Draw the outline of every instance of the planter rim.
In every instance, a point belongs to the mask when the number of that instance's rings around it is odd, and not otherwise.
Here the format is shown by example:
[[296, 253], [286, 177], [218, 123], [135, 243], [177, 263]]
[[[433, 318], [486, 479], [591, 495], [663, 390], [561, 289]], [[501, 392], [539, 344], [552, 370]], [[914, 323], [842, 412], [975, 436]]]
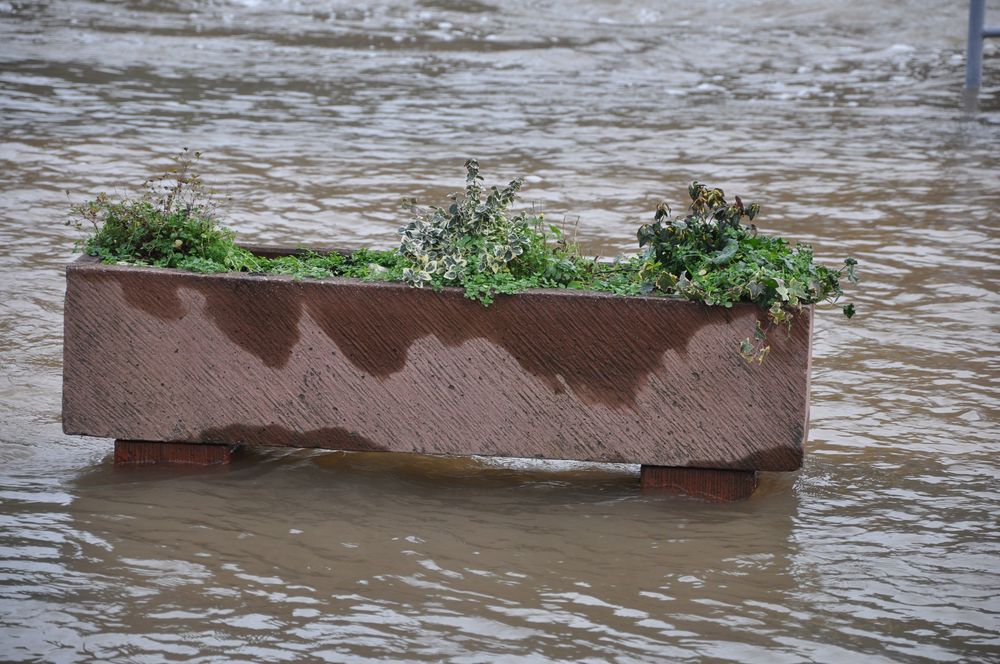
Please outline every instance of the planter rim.
[[[66, 265], [66, 270], [81, 271], [140, 272], [149, 274], [182, 275], [195, 279], [224, 280], [251, 280], [261, 282], [274, 282], [310, 284], [330, 283], [356, 285], [394, 290], [454, 293], [464, 293], [463, 289], [456, 286], [445, 286], [436, 291], [432, 288], [416, 288], [399, 281], [368, 280], [340, 276], [297, 278], [292, 275], [266, 273], [232, 272], [203, 273], [175, 268], [144, 266], [122, 263], [109, 264], [92, 255], [82, 254]], [[730, 308], [723, 305], [709, 305], [702, 302], [666, 295], [626, 295], [594, 290], [566, 288], [528, 288], [513, 294], [501, 294], [496, 297], [505, 297], [529, 295], [535, 297], [570, 297], [624, 300], [639, 302], [668, 302], [675, 306], [681, 303], [685, 306], [707, 309], [725, 309], [736, 310], [752, 308], [765, 312], [758, 304], [751, 302], [736, 302]], [[301, 254], [310, 251], [335, 252], [344, 250], [324, 248], [315, 250], [268, 246], [249, 245], [243, 247], [249, 250], [277, 256]], [[797, 307], [803, 311], [815, 308], [814, 303]]]

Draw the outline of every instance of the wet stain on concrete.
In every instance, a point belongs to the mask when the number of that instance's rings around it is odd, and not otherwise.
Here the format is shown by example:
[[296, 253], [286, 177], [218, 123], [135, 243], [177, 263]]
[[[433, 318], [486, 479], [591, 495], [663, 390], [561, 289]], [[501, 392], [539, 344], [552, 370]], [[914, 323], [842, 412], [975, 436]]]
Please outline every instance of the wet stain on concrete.
[[197, 283], [197, 290], [206, 297], [205, 311], [216, 327], [234, 343], [258, 357], [267, 367], [278, 368], [286, 365], [299, 338], [299, 323], [302, 312], [301, 303], [293, 283], [247, 277], [243, 279], [208, 280]]
[[301, 297], [295, 291], [295, 284], [243, 275], [238, 278], [208, 278], [198, 275], [169, 273], [162, 271], [136, 269], [93, 274], [96, 280], [112, 280], [119, 285], [124, 299], [132, 306], [165, 321], [179, 320], [189, 313], [178, 294], [181, 287], [197, 291], [205, 297], [204, 313], [232, 342], [256, 356], [268, 367], [279, 368], [286, 365], [299, 338], [299, 323], [302, 312]]
[[[631, 406], [651, 373], [669, 349], [684, 354], [689, 341], [703, 326], [717, 325], [721, 335], [732, 335], [728, 323], [743, 313], [672, 300], [634, 299], [562, 291], [539, 292], [497, 299], [489, 308], [464, 298], [456, 288], [440, 292], [411, 289], [399, 284], [287, 280], [246, 275], [209, 276], [134, 270], [113, 272], [128, 303], [164, 320], [174, 320], [186, 314], [176, 290], [181, 287], [193, 289], [205, 297], [204, 313], [232, 342], [256, 356], [269, 368], [285, 367], [300, 336], [299, 323], [305, 310], [354, 366], [375, 377], [385, 378], [405, 368], [409, 347], [420, 338], [433, 336], [450, 348], [480, 338], [505, 349], [521, 367], [559, 394], [569, 386], [584, 402], [619, 407]], [[490, 373], [507, 371], [470, 358], [469, 367], [482, 372], [484, 389], [490, 389]], [[736, 344], [727, 336], [725, 344]]]
[[165, 278], [162, 273], [146, 272], [137, 269], [104, 273], [96, 272], [91, 277], [98, 281], [113, 281], [120, 286], [122, 295], [128, 304], [160, 319], [170, 321], [181, 319], [188, 313], [179, 296], [177, 279]]
[[[679, 315], [676, 306], [689, 307], [689, 303], [639, 301], [571, 293], [539, 293], [499, 298], [488, 308], [464, 298], [460, 292], [401, 291], [399, 286], [382, 284], [340, 287], [335, 295], [318, 292], [322, 284], [306, 284], [308, 314], [356, 367], [377, 377], [387, 377], [405, 367], [409, 346], [418, 339], [433, 335], [445, 345], [454, 347], [479, 337], [505, 349], [521, 367], [559, 393], [568, 385], [586, 402], [620, 406], [633, 403], [646, 378], [660, 363], [663, 352], [673, 349], [682, 352], [693, 334], [708, 323], [725, 321], [730, 314], [724, 310], [705, 311], [697, 315]], [[488, 382], [490, 371], [506, 371], [503, 367], [481, 367]]]

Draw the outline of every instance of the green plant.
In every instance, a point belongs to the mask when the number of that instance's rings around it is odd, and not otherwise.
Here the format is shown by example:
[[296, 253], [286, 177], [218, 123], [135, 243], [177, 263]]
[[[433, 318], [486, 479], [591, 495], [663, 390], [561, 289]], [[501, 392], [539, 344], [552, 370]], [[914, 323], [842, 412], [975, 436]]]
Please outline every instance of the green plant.
[[[412, 199], [403, 203], [414, 218], [399, 230], [401, 239], [398, 251], [404, 266], [401, 278], [408, 284], [417, 287], [461, 286], [467, 296], [488, 305], [496, 295], [514, 293], [527, 288], [565, 286], [582, 276], [578, 255], [563, 241], [561, 230], [551, 225], [546, 233], [543, 215], [524, 212], [514, 215], [508, 211], [523, 183], [519, 177], [502, 188], [494, 186], [484, 190], [478, 161], [469, 159], [465, 164], [467, 174], [465, 191], [451, 195], [452, 202], [447, 209], [435, 206], [420, 209]], [[557, 241], [550, 245], [549, 232]]]
[[361, 249], [351, 254], [306, 252], [269, 259], [251, 253], [237, 244], [235, 232], [221, 224], [220, 207], [195, 170], [201, 154], [184, 149], [173, 158], [174, 166], [162, 174], [144, 180], [140, 197], [115, 199], [102, 192], [94, 199], [72, 207], [73, 217], [70, 222], [81, 228], [86, 227], [90, 230], [81, 248], [105, 262], [184, 269], [201, 273], [240, 272], [283, 274], [299, 278], [317, 278], [341, 276], [369, 279], [401, 279], [401, 270], [396, 252]]
[[[799, 306], [826, 301], [835, 301], [843, 294], [840, 277], [855, 283], [857, 261], [849, 257], [838, 271], [815, 262], [812, 249], [808, 244], [791, 245], [783, 238], [760, 235], [754, 225], [744, 225], [741, 220], [753, 221], [760, 211], [756, 203], [747, 205], [736, 195], [734, 203], [728, 203], [722, 190], [694, 182], [689, 188], [691, 202], [688, 215], [672, 218], [670, 207], [662, 203], [656, 210], [653, 223], [642, 225], [636, 234], [641, 248], [645, 248], [644, 259], [639, 271], [642, 292], [657, 292], [729, 308], [736, 302], [754, 302], [767, 311], [768, 327], [789, 322]], [[740, 348], [747, 358], [762, 361], [767, 352], [766, 331], [759, 324], [754, 340], [745, 339]], [[855, 314], [854, 305], [849, 303], [843, 310], [848, 319]]]
[[187, 269], [204, 272], [235, 271], [252, 271], [259, 268], [259, 259], [236, 245], [234, 232], [220, 224], [217, 205], [194, 168], [201, 154], [197, 152], [191, 153], [186, 148], [174, 158], [175, 166], [163, 174], [144, 180], [140, 198], [115, 200], [106, 194], [100, 194], [93, 200], [73, 207], [77, 224], [89, 223], [92, 231], [83, 244], [85, 251], [106, 261]]

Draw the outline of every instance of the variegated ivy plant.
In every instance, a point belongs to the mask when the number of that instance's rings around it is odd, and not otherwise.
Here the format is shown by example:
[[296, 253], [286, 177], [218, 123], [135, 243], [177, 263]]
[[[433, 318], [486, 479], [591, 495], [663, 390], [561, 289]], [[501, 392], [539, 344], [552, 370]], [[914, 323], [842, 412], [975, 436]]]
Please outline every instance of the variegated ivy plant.
[[507, 210], [514, 201], [523, 182], [521, 178], [515, 179], [502, 188], [491, 186], [483, 201], [484, 189], [478, 161], [470, 159], [465, 164], [467, 174], [464, 195], [451, 194], [452, 204], [446, 209], [434, 205], [422, 210], [412, 201], [405, 201], [403, 206], [414, 215], [414, 219], [399, 230], [400, 237], [399, 254], [407, 264], [401, 276], [408, 285], [419, 287], [433, 283], [437, 285], [462, 285], [470, 274], [497, 274], [508, 269], [531, 245], [541, 218], [523, 212], [512, 217]]

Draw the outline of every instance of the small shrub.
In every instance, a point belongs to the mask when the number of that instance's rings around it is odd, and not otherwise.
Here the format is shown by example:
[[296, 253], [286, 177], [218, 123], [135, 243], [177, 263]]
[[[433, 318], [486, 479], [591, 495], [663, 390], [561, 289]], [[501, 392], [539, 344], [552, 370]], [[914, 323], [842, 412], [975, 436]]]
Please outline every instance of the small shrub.
[[136, 199], [113, 200], [108, 194], [100, 194], [93, 200], [73, 207], [79, 226], [87, 222], [93, 230], [84, 242], [84, 251], [105, 261], [187, 269], [202, 272], [257, 270], [258, 262], [253, 255], [235, 245], [235, 233], [220, 224], [217, 205], [194, 169], [201, 154], [186, 149], [174, 158], [175, 166], [165, 174], [147, 179], [143, 184], [141, 196]]
[[235, 232], [221, 224], [220, 206], [195, 169], [201, 155], [186, 148], [172, 159], [175, 165], [165, 173], [144, 180], [140, 197], [115, 199], [103, 192], [92, 200], [72, 207], [73, 219], [69, 222], [89, 231], [82, 245], [82, 250], [106, 262], [183, 269], [202, 273], [241, 272], [284, 274], [299, 278], [316, 278], [343, 276], [372, 279], [400, 279], [399, 257], [392, 251], [361, 250], [349, 255], [306, 253], [269, 259], [257, 256], [237, 245]]
[[[642, 292], [655, 292], [730, 308], [735, 302], [754, 302], [767, 311], [769, 326], [790, 322], [793, 314], [800, 306], [826, 301], [834, 301], [843, 295], [840, 277], [856, 282], [856, 260], [849, 257], [838, 271], [814, 262], [812, 247], [802, 243], [792, 246], [782, 238], [759, 235], [755, 225], [744, 225], [741, 220], [753, 221], [760, 211], [756, 203], [747, 205], [736, 195], [734, 203], [728, 203], [722, 190], [694, 182], [689, 188], [691, 202], [688, 215], [672, 218], [670, 207], [662, 203], [656, 211], [653, 223], [642, 225], [636, 234], [641, 248], [645, 248], [644, 259], [639, 272]], [[759, 325], [755, 339], [744, 341], [740, 349], [748, 359], [762, 360], [767, 353], [766, 332]], [[850, 318], [854, 313], [854, 305], [846, 305], [843, 312]]]
[[[398, 251], [404, 266], [402, 277], [407, 284], [417, 287], [458, 286], [464, 288], [466, 296], [488, 305], [497, 294], [510, 294], [530, 288], [568, 286], [580, 278], [585, 271], [574, 249], [563, 242], [561, 231], [553, 225], [544, 231], [544, 215], [524, 212], [514, 215], [509, 212], [524, 181], [519, 177], [503, 187], [493, 186], [485, 190], [478, 162], [469, 159], [465, 164], [467, 174], [465, 192], [452, 194], [449, 208], [435, 207], [419, 208], [413, 200], [404, 202], [404, 206], [414, 218], [399, 230], [401, 239]], [[549, 243], [550, 234], [557, 239], [553, 245]]]

